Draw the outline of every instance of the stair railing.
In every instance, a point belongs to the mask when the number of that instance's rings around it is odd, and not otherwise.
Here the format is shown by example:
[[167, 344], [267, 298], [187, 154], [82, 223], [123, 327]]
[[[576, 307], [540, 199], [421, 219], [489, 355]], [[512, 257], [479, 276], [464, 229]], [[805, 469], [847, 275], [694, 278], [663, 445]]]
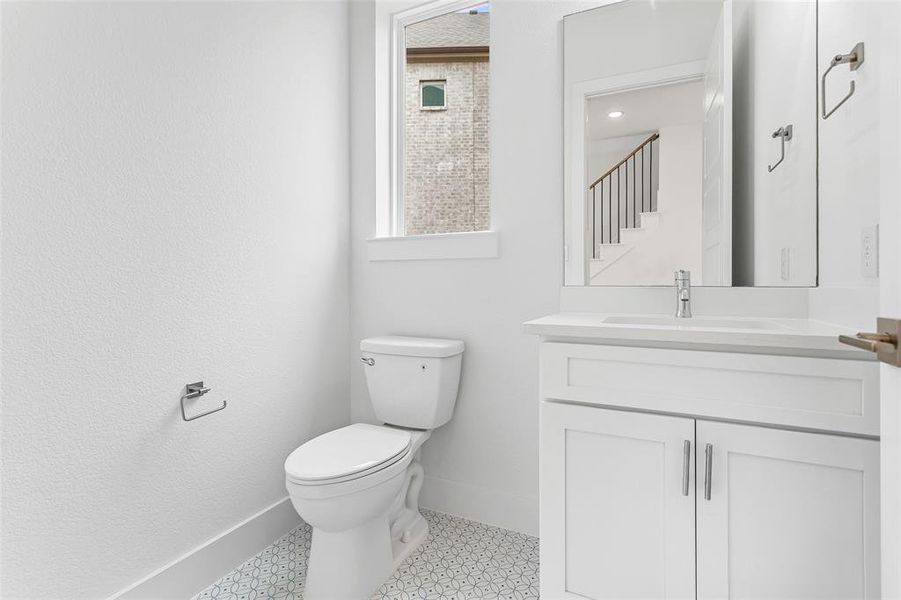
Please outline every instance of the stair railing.
[[657, 194], [655, 182], [654, 144], [661, 136], [655, 132], [589, 186], [590, 202], [590, 221], [592, 245], [592, 258], [599, 258], [600, 245], [620, 243], [620, 228], [638, 228], [641, 212], [652, 212], [657, 210]]

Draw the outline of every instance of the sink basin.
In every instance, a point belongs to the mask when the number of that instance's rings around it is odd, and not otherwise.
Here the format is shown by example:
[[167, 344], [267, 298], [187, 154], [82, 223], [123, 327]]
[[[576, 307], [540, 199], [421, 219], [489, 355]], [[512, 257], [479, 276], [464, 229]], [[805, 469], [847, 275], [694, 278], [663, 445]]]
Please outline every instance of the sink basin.
[[686, 318], [680, 318], [661, 316], [624, 315], [626, 316], [610, 316], [605, 318], [603, 322], [607, 324], [670, 327], [678, 328], [723, 329], [783, 330], [784, 328], [775, 323], [761, 320], [749, 319], [709, 318], [702, 317]]

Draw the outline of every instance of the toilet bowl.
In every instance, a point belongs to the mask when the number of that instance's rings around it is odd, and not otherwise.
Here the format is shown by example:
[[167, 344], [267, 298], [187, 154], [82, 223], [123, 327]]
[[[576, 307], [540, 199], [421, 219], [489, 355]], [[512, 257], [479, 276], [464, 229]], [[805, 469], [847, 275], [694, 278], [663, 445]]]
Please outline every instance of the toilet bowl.
[[305, 600], [361, 600], [369, 597], [424, 540], [429, 528], [419, 511], [418, 498], [425, 473], [418, 459], [421, 446], [430, 436], [431, 430], [446, 423], [451, 417], [458, 390], [463, 342], [425, 338], [388, 337], [364, 339], [361, 345], [370, 395], [376, 414], [386, 425], [354, 424], [318, 436], [293, 451], [285, 462], [286, 486], [294, 509], [314, 529], [304, 592]]
[[294, 508], [314, 530], [304, 597], [310, 599], [326, 598], [335, 600], [367, 598], [425, 537], [427, 527], [418, 510], [418, 482], [414, 484], [415, 494], [409, 494], [412, 478], [421, 477], [422, 469], [413, 458], [429, 433], [385, 426], [355, 424], [320, 436], [294, 451], [286, 461], [286, 485]]

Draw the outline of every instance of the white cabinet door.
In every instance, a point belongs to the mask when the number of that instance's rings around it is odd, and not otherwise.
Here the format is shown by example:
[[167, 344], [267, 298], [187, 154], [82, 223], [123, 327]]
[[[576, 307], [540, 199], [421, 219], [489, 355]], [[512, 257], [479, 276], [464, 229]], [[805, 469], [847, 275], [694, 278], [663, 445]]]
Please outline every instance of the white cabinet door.
[[577, 598], [603, 599], [654, 598], [695, 598], [695, 553], [694, 421], [689, 419], [543, 402], [541, 409], [540, 467], [541, 539], [541, 596], [548, 599]]
[[[826, 599], [879, 598], [879, 445], [876, 441], [711, 422], [697, 421], [697, 523], [698, 599]], [[705, 498], [706, 448], [709, 443], [711, 449], [710, 494]]]

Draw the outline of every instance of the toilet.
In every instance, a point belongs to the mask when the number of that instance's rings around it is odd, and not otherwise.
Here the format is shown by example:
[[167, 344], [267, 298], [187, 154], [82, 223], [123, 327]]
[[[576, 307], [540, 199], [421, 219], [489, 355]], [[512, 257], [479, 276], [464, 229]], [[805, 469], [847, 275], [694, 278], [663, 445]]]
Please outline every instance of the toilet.
[[424, 479], [418, 452], [432, 431], [451, 420], [458, 392], [464, 343], [458, 340], [389, 336], [363, 339], [360, 346], [368, 390], [376, 417], [384, 425], [354, 424], [321, 435], [296, 448], [285, 461], [286, 485], [294, 509], [314, 529], [304, 592], [305, 600], [362, 600], [369, 597], [424, 540], [429, 527], [419, 511], [418, 497]]

